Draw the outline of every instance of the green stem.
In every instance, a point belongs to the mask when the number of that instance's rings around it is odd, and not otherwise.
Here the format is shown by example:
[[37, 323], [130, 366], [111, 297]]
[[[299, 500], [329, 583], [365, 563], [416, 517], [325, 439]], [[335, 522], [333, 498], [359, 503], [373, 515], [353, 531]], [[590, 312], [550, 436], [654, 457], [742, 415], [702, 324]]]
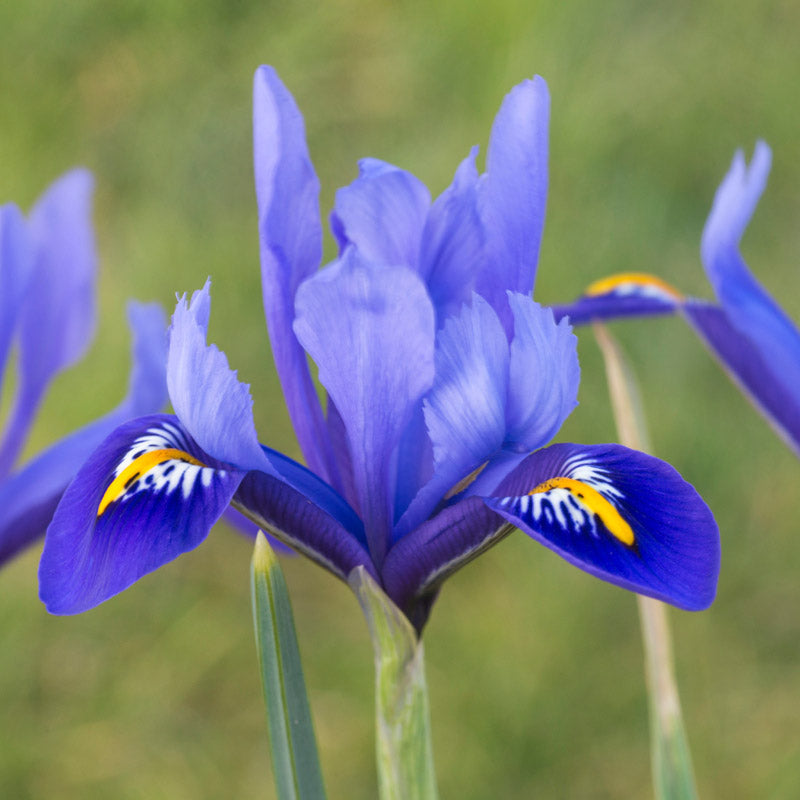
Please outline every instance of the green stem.
[[424, 668], [424, 649], [411, 624], [362, 567], [358, 567], [349, 575], [349, 582], [357, 596], [367, 620], [374, 651], [376, 678], [376, 749], [380, 800], [436, 800], [437, 793], [431, 741], [430, 715]]
[[[638, 604], [643, 640], [651, 724], [651, 753], [655, 793], [658, 800], [696, 800], [697, 796], [688, 741], [685, 733], [673, 663], [671, 637], [666, 605], [657, 600], [638, 595]], [[604, 358], [610, 395], [620, 444], [646, 452], [651, 450], [645, 417], [636, 379], [618, 344], [603, 325], [596, 324], [593, 329]]]

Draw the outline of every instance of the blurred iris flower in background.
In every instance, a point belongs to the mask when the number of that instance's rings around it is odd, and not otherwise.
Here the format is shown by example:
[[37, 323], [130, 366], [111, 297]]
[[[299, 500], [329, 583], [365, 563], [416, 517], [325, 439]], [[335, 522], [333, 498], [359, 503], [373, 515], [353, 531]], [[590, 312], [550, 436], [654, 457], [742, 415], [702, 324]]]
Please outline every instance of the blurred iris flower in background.
[[[484, 175], [476, 169], [477, 148], [460, 164], [450, 187], [434, 201], [414, 175], [377, 159], [362, 160], [358, 179], [338, 192], [330, 221], [340, 257], [320, 271], [322, 230], [318, 204], [319, 185], [308, 154], [302, 116], [273, 69], [260, 67], [254, 85], [254, 141], [264, 306], [274, 359], [289, 411], [308, 468], [258, 443], [248, 386], [239, 382], [222, 352], [206, 342], [210, 308], [210, 285], [177, 303], [168, 346], [167, 384], [175, 415], [151, 415], [123, 424], [95, 451], [69, 487], [50, 526], [40, 567], [40, 595], [52, 613], [76, 613], [97, 605], [155, 568], [198, 545], [230, 503], [271, 534], [343, 579], [362, 565], [420, 631], [443, 579], [517, 527], [572, 563], [604, 580], [688, 609], [702, 609], [713, 601], [719, 566], [719, 534], [711, 512], [693, 488], [663, 461], [617, 445], [548, 444], [577, 403], [579, 370], [572, 329], [532, 300], [547, 190], [549, 97], [541, 77], [517, 85], [504, 100], [492, 129]], [[307, 358], [313, 359], [328, 400], [322, 407]]]
[[619, 274], [596, 282], [573, 305], [553, 307], [558, 319], [568, 318], [572, 324], [623, 317], [681, 312], [733, 380], [793, 450], [800, 456], [800, 331], [749, 270], [739, 251], [739, 243], [765, 187], [771, 163], [771, 151], [764, 142], [758, 142], [749, 167], [741, 151], [736, 153], [731, 167], [718, 189], [702, 236], [701, 255], [706, 274], [717, 297], [717, 304], [686, 297], [661, 279], [647, 274]]
[[133, 417], [158, 410], [165, 405], [166, 319], [158, 306], [131, 303], [127, 314], [133, 335], [133, 362], [128, 395], [117, 408], [54, 444], [23, 465], [17, 464], [38, 410], [53, 377], [82, 358], [95, 330], [96, 251], [91, 217], [92, 175], [78, 168], [57, 179], [40, 198], [27, 218], [11, 203], [0, 207], [0, 379], [9, 380], [7, 365], [16, 351], [16, 374], [12, 392], [3, 387], [12, 402], [0, 434], [0, 564], [43, 535], [64, 490], [93, 450], [120, 424]]

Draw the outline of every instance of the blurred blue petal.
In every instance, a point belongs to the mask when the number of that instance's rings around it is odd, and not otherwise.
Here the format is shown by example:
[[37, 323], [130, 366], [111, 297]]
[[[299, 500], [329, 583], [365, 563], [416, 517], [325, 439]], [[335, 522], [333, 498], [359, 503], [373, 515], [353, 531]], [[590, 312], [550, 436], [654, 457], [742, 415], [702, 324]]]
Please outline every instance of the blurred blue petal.
[[29, 282], [33, 265], [33, 248], [23, 215], [15, 205], [9, 204], [0, 207], [0, 389], [3, 385], [3, 376], [25, 293]]
[[79, 169], [67, 173], [53, 183], [35, 205], [28, 221], [30, 240], [33, 251], [33, 264], [18, 317], [18, 369], [19, 381], [13, 407], [0, 448], [0, 475], [6, 473], [16, 460], [46, 389], [53, 377], [83, 355], [93, 334], [95, 325], [95, 293], [96, 253], [91, 219], [92, 177], [88, 171]]
[[746, 166], [743, 154], [738, 152], [729, 171], [718, 190], [703, 235], [701, 249], [705, 271], [732, 326], [750, 339], [763, 355], [776, 380], [782, 382], [790, 390], [800, 393], [800, 331], [749, 271], [738, 249], [739, 242], [766, 184], [771, 162], [771, 153], [765, 142], [758, 142], [750, 166]]
[[595, 321], [603, 321], [619, 318], [670, 314], [678, 311], [685, 298], [671, 286], [655, 276], [645, 273], [618, 273], [597, 281], [590, 285], [581, 297], [570, 304], [551, 306], [557, 320], [567, 318], [572, 325], [580, 325]]
[[790, 387], [776, 376], [769, 352], [764, 352], [751, 340], [732, 325], [730, 319], [722, 309], [709, 303], [694, 300], [686, 303], [683, 310], [684, 316], [721, 364], [729, 376], [762, 414], [795, 453], [800, 457], [800, 386]]

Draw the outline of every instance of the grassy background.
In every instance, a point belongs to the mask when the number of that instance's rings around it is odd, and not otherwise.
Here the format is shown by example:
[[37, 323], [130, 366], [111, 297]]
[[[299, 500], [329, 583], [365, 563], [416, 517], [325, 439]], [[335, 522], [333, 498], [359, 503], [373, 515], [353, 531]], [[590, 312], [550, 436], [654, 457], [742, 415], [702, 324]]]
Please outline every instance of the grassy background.
[[[124, 391], [128, 342], [122, 312], [126, 297], [154, 298], [171, 308], [175, 294], [215, 278], [211, 335], [253, 388], [260, 438], [279, 449], [296, 452], [271, 363], [261, 310], [250, 138], [250, 78], [258, 63], [274, 64], [302, 107], [328, 213], [335, 188], [353, 179], [358, 156], [375, 155], [412, 169], [438, 194], [472, 143], [485, 145], [493, 116], [506, 90], [535, 71], [547, 77], [552, 94], [551, 191], [537, 289], [543, 303], [569, 299], [596, 277], [621, 269], [654, 270], [691, 294], [710, 295], [697, 258], [700, 233], [712, 196], [736, 149], [763, 137], [774, 147], [774, 174], [744, 245], [747, 258], [795, 319], [800, 319], [800, 121], [799, 5], [788, 0], [680, 0], [674, 3], [541, 1], [424, 0], [299, 2], [30, 0], [0, 4], [0, 198], [28, 206], [51, 179], [73, 164], [87, 164], [97, 175], [96, 216], [101, 258], [99, 335], [84, 363], [56, 381], [36, 430], [30, 452], [109, 408]], [[36, 552], [27, 553], [0, 575], [0, 796], [11, 798], [249, 798], [273, 796], [249, 610], [249, 543], [221, 528], [191, 556], [180, 559], [103, 606], [78, 618], [48, 618], [35, 595]], [[520, 536], [505, 542], [448, 582], [425, 635], [440, 788], [444, 798], [641, 798], [650, 794], [646, 710], [635, 603], [630, 595], [591, 579]], [[702, 796], [788, 798], [800, 797], [800, 509], [800, 464], [734, 390], [678, 319], [616, 327], [640, 372], [657, 450], [698, 486], [716, 513], [723, 533], [723, 566], [717, 602], [708, 613], [673, 613], [679, 676]], [[330, 797], [374, 798], [371, 652], [355, 600], [344, 586], [300, 559], [286, 562]], [[559, 439], [593, 442], [615, 438], [598, 353], [590, 333], [581, 333], [582, 401]]]

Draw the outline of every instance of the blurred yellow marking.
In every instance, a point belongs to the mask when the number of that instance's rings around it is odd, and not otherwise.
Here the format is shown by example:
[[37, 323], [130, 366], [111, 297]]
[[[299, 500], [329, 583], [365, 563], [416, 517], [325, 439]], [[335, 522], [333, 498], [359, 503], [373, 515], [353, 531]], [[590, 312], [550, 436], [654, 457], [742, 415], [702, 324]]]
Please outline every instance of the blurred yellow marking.
[[171, 448], [148, 451], [137, 458], [120, 473], [111, 483], [104, 494], [97, 511], [97, 517], [102, 515], [110, 503], [118, 500], [130, 486], [141, 478], [153, 467], [170, 460], [176, 460], [202, 467], [207, 466], [186, 452]]
[[618, 288], [627, 284], [658, 289], [679, 302], [684, 302], [685, 296], [672, 286], [658, 277], [646, 273], [634, 272], [627, 272], [612, 275], [594, 282], [588, 286], [584, 293], [587, 297], [603, 295], [611, 292]]
[[553, 489], [565, 489], [573, 495], [587, 508], [593, 513], [597, 515], [609, 532], [622, 543], [631, 547], [635, 542], [635, 537], [631, 527], [620, 514], [614, 505], [590, 485], [575, 479], [564, 477], [555, 477], [544, 482], [535, 487], [529, 494], [531, 495], [548, 492]]

